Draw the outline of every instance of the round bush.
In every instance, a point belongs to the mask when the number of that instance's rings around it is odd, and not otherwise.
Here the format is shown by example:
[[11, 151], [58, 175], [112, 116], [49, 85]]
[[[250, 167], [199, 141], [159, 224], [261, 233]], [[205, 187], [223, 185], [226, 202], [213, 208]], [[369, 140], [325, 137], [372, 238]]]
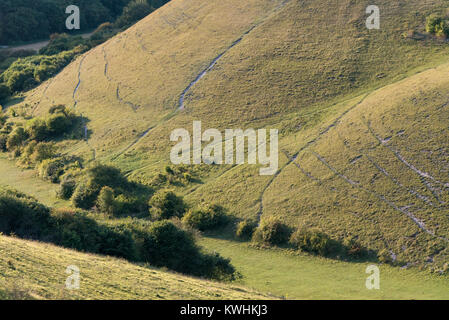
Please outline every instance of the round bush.
[[274, 245], [280, 245], [284, 244], [288, 242], [291, 234], [290, 228], [289, 228], [279, 220], [274, 217], [270, 217], [262, 219], [259, 226], [256, 230], [253, 235], [253, 240], [260, 243]]
[[149, 202], [151, 216], [155, 219], [169, 219], [173, 217], [182, 217], [186, 210], [186, 206], [182, 198], [177, 196], [171, 191], [162, 190], [153, 195]]
[[97, 207], [100, 212], [112, 215], [116, 212], [115, 207], [114, 190], [111, 188], [107, 186], [106, 186], [101, 189], [101, 190], [97, 199]]
[[331, 251], [331, 240], [328, 235], [318, 230], [314, 229], [309, 229], [301, 228], [294, 233], [291, 237], [290, 242], [292, 244], [299, 249], [307, 252], [320, 255], [325, 256]]
[[252, 237], [255, 230], [257, 226], [255, 223], [247, 220], [245, 220], [238, 223], [236, 233], [237, 238], [244, 240], [250, 240]]
[[73, 178], [73, 177], [69, 175], [65, 175], [62, 180], [60, 184], [60, 186], [57, 192], [57, 196], [58, 198], [67, 200], [71, 198], [73, 194], [76, 187], [76, 182]]
[[201, 231], [211, 230], [219, 228], [224, 226], [228, 222], [228, 218], [225, 211], [221, 206], [216, 205], [212, 205], [196, 210], [191, 210], [183, 217], [182, 222], [190, 227], [195, 228]]
[[89, 188], [84, 184], [79, 184], [76, 188], [71, 198], [72, 204], [74, 207], [88, 210], [92, 208], [95, 204], [95, 203], [98, 193]]

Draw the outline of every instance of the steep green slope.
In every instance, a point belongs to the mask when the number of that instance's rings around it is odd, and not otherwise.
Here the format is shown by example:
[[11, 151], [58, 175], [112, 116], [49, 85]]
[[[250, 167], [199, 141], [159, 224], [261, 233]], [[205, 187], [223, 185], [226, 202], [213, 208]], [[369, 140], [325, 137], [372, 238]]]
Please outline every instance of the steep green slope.
[[[178, 299], [272, 299], [272, 297], [239, 287], [191, 278], [129, 263], [123, 260], [81, 253], [46, 244], [0, 236], [0, 299], [15, 299], [19, 298], [28, 299], [143, 299], [147, 300]], [[80, 274], [80, 290], [67, 290], [65, 285], [67, 277], [66, 270], [68, 266], [75, 266], [79, 268]]]
[[169, 134], [175, 128], [191, 129], [193, 120], [201, 120], [204, 128], [279, 128], [281, 135], [280, 171], [273, 177], [259, 176], [258, 168], [251, 166], [209, 166], [197, 168], [204, 184], [194, 184], [180, 190], [191, 203], [218, 202], [240, 217], [279, 216], [291, 225], [318, 226], [336, 238], [355, 236], [366, 246], [376, 250], [387, 249], [399, 263], [434, 263], [441, 267], [447, 259], [449, 231], [447, 219], [448, 182], [447, 105], [447, 78], [448, 44], [425, 35], [421, 41], [403, 35], [410, 30], [423, 31], [426, 15], [443, 11], [448, 6], [444, 0], [415, 0], [404, 2], [379, 1], [382, 23], [380, 30], [367, 30], [365, 25], [367, 1], [340, 0], [330, 5], [322, 1], [270, 1], [266, 0], [226, 1], [175, 0], [130, 29], [79, 58], [56, 77], [29, 93], [24, 103], [37, 115], [44, 115], [51, 105], [61, 103], [72, 106], [90, 120], [87, 125], [92, 134], [87, 142], [68, 141], [60, 145], [66, 152], [114, 163], [133, 175], [148, 179], [160, 172], [169, 162], [170, 147]]

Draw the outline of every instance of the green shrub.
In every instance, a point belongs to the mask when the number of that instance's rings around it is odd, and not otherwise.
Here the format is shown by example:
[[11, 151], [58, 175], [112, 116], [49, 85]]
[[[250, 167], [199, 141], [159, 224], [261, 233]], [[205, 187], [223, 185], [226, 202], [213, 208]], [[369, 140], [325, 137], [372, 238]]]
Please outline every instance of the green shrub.
[[99, 193], [101, 189], [105, 186], [110, 187], [114, 189], [119, 188], [127, 188], [128, 184], [126, 177], [122, 174], [120, 170], [112, 166], [105, 165], [97, 163], [87, 169], [86, 175], [87, 173], [88, 183], [89, 187], [95, 190]]
[[7, 149], [7, 144], [8, 136], [5, 134], [0, 134], [0, 150], [1, 152], [5, 152], [9, 149]]
[[367, 252], [356, 238], [352, 237], [346, 237], [343, 241], [343, 245], [346, 249], [346, 253], [349, 257], [354, 258], [360, 258], [366, 255], [368, 253]]
[[45, 143], [41, 142], [41, 143], [36, 144], [32, 153], [30, 159], [33, 163], [39, 163], [45, 160], [54, 158], [57, 154], [57, 150], [55, 145], [52, 143]]
[[432, 15], [426, 18], [426, 32], [442, 37], [448, 37], [449, 35], [449, 27], [446, 21], [441, 17], [434, 15]]
[[8, 86], [2, 83], [0, 83], [0, 101], [5, 100], [7, 98], [11, 95], [11, 92]]
[[0, 231], [7, 235], [14, 234], [20, 237], [49, 242], [65, 247], [81, 251], [120, 257], [132, 261], [149, 263], [157, 267], [166, 267], [172, 270], [197, 276], [226, 280], [231, 280], [235, 278], [235, 270], [228, 259], [224, 259], [217, 254], [210, 255], [202, 252], [196, 244], [192, 235], [177, 227], [172, 222], [162, 221], [151, 224], [144, 222], [118, 223], [100, 224], [85, 212], [71, 209], [59, 209], [51, 211], [46, 207], [40, 204], [34, 199], [14, 190], [2, 188], [0, 192]]
[[328, 235], [316, 229], [309, 229], [301, 228], [292, 235], [290, 239], [290, 243], [300, 250], [319, 255], [326, 256], [331, 252], [332, 248], [332, 242]]
[[60, 184], [59, 188], [57, 192], [57, 197], [61, 199], [67, 200], [71, 198], [73, 194], [76, 187], [76, 182], [74, 178], [70, 175], [64, 175]]
[[74, 249], [81, 251], [101, 254], [120, 257], [133, 261], [137, 259], [135, 244], [130, 231], [119, 230], [116, 228], [98, 224], [95, 220], [89, 217], [83, 212], [70, 209], [58, 209], [52, 211], [51, 216], [50, 232], [48, 236], [51, 242], [64, 247]]
[[28, 139], [28, 135], [23, 127], [17, 127], [13, 129], [13, 131], [9, 134], [6, 145], [8, 150], [11, 151], [20, 146]]
[[95, 204], [96, 198], [97, 200], [98, 193], [88, 187], [83, 183], [80, 183], [76, 188], [71, 198], [72, 205], [77, 208], [85, 209], [87, 210], [92, 208]]
[[100, 212], [112, 215], [116, 213], [114, 194], [114, 190], [108, 186], [104, 186], [101, 190], [97, 199], [97, 207]]
[[143, 213], [148, 212], [148, 206], [145, 195], [122, 194], [119, 194], [115, 199], [115, 215], [130, 215], [138, 213]]
[[166, 267], [178, 272], [199, 276], [221, 280], [233, 280], [235, 275], [235, 270], [228, 259], [223, 258], [217, 254], [204, 254], [196, 245], [193, 237], [188, 233], [176, 227], [173, 223], [166, 221], [159, 221], [152, 224], [147, 231], [144, 232], [144, 237], [142, 249], [143, 259], [158, 267]]
[[73, 119], [62, 113], [55, 113], [57, 114], [52, 114], [46, 121], [46, 125], [48, 129], [48, 132], [54, 136], [58, 136], [68, 132], [71, 130], [73, 123]]
[[26, 130], [30, 139], [38, 141], [42, 141], [46, 139], [49, 135], [49, 133], [46, 122], [40, 118], [36, 118], [31, 120], [27, 123], [27, 127]]
[[257, 227], [257, 225], [253, 222], [246, 220], [244, 220], [238, 223], [236, 233], [237, 238], [244, 240], [250, 240], [252, 237], [254, 232]]
[[149, 202], [150, 212], [151, 216], [155, 219], [169, 219], [173, 217], [182, 217], [186, 210], [186, 206], [182, 198], [177, 196], [172, 191], [163, 190], [158, 192], [152, 196]]
[[14, 234], [22, 238], [37, 239], [41, 238], [48, 228], [49, 218], [50, 220], [49, 210], [44, 206], [38, 203], [37, 200], [13, 189], [0, 188], [0, 232], [7, 235]]
[[269, 217], [261, 220], [260, 224], [255, 231], [253, 235], [253, 241], [265, 244], [275, 245], [279, 245], [286, 244], [289, 240], [291, 234], [291, 230], [284, 224], [281, 221], [274, 217]]
[[39, 177], [45, 180], [49, 180], [53, 183], [58, 183], [60, 177], [64, 172], [65, 161], [61, 158], [56, 158], [54, 159], [47, 159], [41, 162], [38, 168], [38, 173]]
[[213, 230], [224, 226], [229, 220], [229, 219], [225, 211], [221, 206], [215, 205], [210, 205], [197, 210], [191, 210], [183, 217], [182, 222], [190, 227], [195, 228], [201, 231]]
[[142, 19], [149, 14], [154, 10], [148, 3], [147, 1], [137, 0], [133, 0], [124, 8], [121, 16], [117, 19], [116, 24], [119, 28], [127, 27]]

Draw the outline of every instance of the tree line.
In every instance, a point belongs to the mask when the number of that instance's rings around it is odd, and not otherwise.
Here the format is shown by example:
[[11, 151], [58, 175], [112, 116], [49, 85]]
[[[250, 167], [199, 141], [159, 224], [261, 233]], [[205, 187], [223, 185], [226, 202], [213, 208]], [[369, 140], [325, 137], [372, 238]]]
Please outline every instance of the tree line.
[[149, 14], [155, 9], [167, 3], [170, 0], [2, 0], [0, 3], [0, 45], [6, 45], [21, 42], [30, 41], [48, 38], [52, 33], [60, 33], [68, 31], [65, 26], [65, 22], [67, 15], [65, 12], [66, 7], [70, 5], [77, 5], [80, 9], [80, 17], [82, 30], [94, 29], [104, 22], [114, 22], [124, 14], [121, 23], [125, 27], [131, 14]]

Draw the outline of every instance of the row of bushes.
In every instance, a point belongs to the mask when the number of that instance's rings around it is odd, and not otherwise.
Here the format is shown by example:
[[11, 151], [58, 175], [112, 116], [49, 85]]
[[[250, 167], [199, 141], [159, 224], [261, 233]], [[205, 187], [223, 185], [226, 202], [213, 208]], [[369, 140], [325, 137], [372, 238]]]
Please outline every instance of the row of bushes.
[[0, 232], [9, 235], [13, 234], [22, 238], [40, 240], [76, 250], [119, 257], [136, 262], [146, 262], [158, 267], [166, 267], [175, 271], [208, 278], [232, 280], [236, 274], [235, 270], [228, 260], [216, 254], [206, 254], [196, 245], [192, 235], [167, 221], [160, 221], [152, 223], [135, 222], [131, 220], [125, 223], [101, 224], [85, 212], [70, 209], [52, 210], [39, 203], [33, 198], [11, 189], [0, 189]]
[[[117, 168], [107, 165], [96, 163], [83, 171], [77, 179], [70, 175], [65, 175], [62, 179], [58, 193], [62, 199], [71, 199], [73, 206], [87, 210], [94, 208], [100, 212], [112, 216], [135, 215], [148, 217], [154, 221], [178, 218], [188, 227], [204, 231], [216, 229], [225, 225], [231, 220], [223, 207], [216, 205], [203, 205], [198, 208], [189, 208], [182, 198], [169, 190], [161, 189], [156, 192], [152, 191], [159, 186], [151, 187], [145, 186], [135, 182], [130, 182]], [[175, 175], [175, 172], [168, 170], [170, 175]]]
[[170, 0], [78, 0], [74, 3], [68, 0], [2, 0], [0, 3], [0, 44], [7, 44], [22, 41], [29, 41], [42, 39], [48, 37], [50, 34], [63, 32], [66, 30], [65, 21], [68, 16], [65, 12], [66, 7], [72, 4], [77, 5], [80, 9], [80, 14], [81, 26], [83, 30], [87, 30], [95, 28], [99, 25], [104, 22], [117, 20], [117, 25], [126, 26], [138, 20]]
[[45, 119], [41, 118], [35, 118], [19, 124], [7, 123], [7, 118], [5, 114], [0, 115], [0, 151], [6, 152], [9, 151], [15, 158], [19, 158], [19, 164], [23, 166], [29, 167], [33, 165], [39, 166], [44, 161], [48, 159], [54, 159], [57, 155], [57, 151], [56, 147], [51, 141], [72, 131], [75, 126], [79, 121], [79, 117], [65, 107], [60, 105], [54, 106], [50, 109], [49, 114]]
[[78, 46], [69, 51], [64, 51], [54, 55], [49, 56], [45, 55], [37, 55], [18, 59], [13, 63], [0, 76], [0, 82], [9, 89], [11, 93], [24, 91], [29, 89], [57, 74], [60, 70], [71, 62], [75, 57], [84, 52], [89, 48], [85, 46]]
[[251, 240], [256, 243], [264, 245], [274, 245], [278, 246], [289, 245], [296, 249], [313, 254], [328, 257], [345, 257], [351, 259], [367, 258], [371, 253], [367, 250], [355, 239], [351, 237], [347, 237], [341, 242], [332, 239], [326, 234], [318, 229], [301, 227], [295, 230], [287, 226], [278, 219], [274, 217], [269, 217], [261, 220], [259, 225], [253, 222], [246, 220], [241, 221], [237, 226], [236, 231], [236, 238], [243, 240]]

